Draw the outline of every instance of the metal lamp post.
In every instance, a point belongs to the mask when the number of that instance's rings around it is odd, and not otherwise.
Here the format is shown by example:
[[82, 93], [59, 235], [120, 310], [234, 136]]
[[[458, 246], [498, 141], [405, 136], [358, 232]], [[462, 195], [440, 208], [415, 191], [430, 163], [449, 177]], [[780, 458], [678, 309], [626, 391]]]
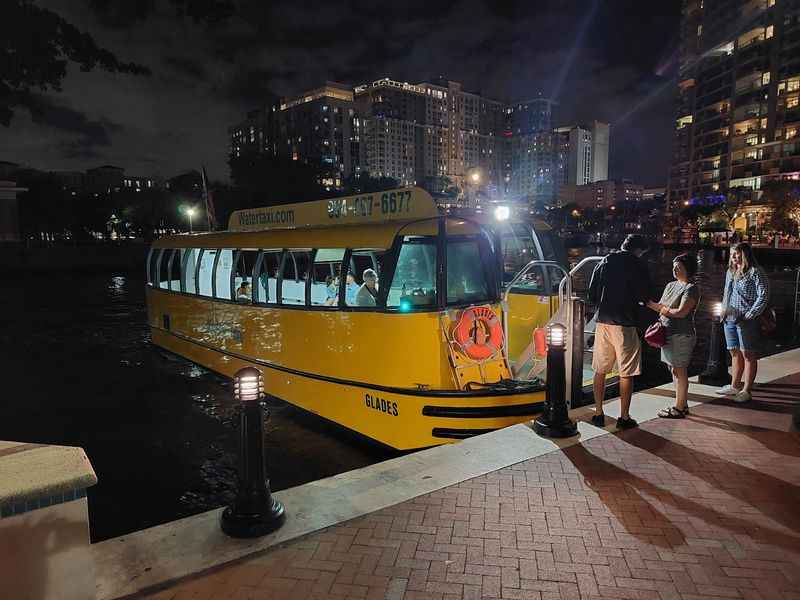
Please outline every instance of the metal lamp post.
[[728, 372], [724, 340], [721, 328], [722, 304], [718, 302], [713, 305], [712, 313], [713, 315], [709, 343], [709, 350], [706, 368], [699, 376], [698, 380], [701, 384], [722, 386], [730, 383], [731, 378]]
[[577, 426], [569, 417], [566, 402], [566, 370], [565, 361], [566, 329], [562, 324], [554, 323], [547, 326], [547, 380], [544, 413], [534, 422], [534, 429], [540, 436], [558, 438], [574, 436], [578, 433]]
[[192, 222], [193, 216], [196, 212], [195, 208], [191, 207], [189, 207], [185, 209], [185, 211], [188, 217], [190, 230], [190, 233], [194, 232], [193, 231]]
[[264, 395], [263, 377], [260, 371], [250, 366], [237, 372], [234, 378], [234, 398], [241, 403], [240, 432], [240, 459], [237, 495], [233, 504], [224, 510], [221, 517], [221, 529], [229, 536], [239, 538], [251, 538], [267, 534], [279, 528], [285, 520], [284, 506], [271, 496], [268, 482], [266, 478], [263, 442], [263, 415], [260, 402]]

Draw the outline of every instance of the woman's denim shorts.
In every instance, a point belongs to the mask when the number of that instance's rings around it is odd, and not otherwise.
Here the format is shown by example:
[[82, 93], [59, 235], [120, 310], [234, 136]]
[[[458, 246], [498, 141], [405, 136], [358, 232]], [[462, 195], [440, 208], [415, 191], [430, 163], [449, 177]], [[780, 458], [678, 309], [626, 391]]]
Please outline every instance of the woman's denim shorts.
[[743, 351], [757, 351], [759, 346], [761, 336], [760, 327], [757, 319], [753, 319], [747, 320], [741, 319], [737, 321], [724, 321], [724, 332], [727, 348], [728, 350], [739, 349]]

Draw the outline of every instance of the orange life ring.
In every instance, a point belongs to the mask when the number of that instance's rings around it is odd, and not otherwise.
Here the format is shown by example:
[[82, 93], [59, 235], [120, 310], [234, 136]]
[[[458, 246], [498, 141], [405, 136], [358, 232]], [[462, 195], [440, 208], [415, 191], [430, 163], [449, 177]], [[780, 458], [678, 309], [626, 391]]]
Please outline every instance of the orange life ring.
[[475, 360], [484, 360], [493, 356], [503, 348], [504, 340], [503, 330], [500, 321], [492, 309], [487, 307], [466, 308], [462, 313], [458, 322], [453, 331], [453, 339], [467, 356]]

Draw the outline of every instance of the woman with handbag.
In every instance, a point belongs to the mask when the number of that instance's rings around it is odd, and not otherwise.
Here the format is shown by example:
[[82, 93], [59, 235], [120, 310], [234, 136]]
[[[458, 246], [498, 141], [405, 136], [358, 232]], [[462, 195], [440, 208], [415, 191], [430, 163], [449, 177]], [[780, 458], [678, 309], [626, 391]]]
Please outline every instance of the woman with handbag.
[[757, 373], [758, 359], [757, 351], [762, 335], [762, 325], [767, 329], [775, 324], [765, 316], [773, 314], [766, 311], [769, 298], [769, 280], [755, 260], [751, 246], [743, 242], [731, 246], [729, 263], [722, 303], [722, 317], [727, 348], [731, 354], [733, 367], [732, 383], [716, 391], [718, 395], [733, 396], [734, 402], [741, 403], [750, 401], [752, 387]]
[[[688, 391], [688, 368], [696, 341], [694, 317], [700, 298], [700, 291], [694, 280], [697, 270], [697, 258], [691, 254], [681, 254], [673, 259], [673, 275], [676, 280], [667, 284], [659, 302], [648, 302], [647, 306], [659, 313], [660, 319], [652, 329], [664, 328], [666, 335], [666, 342], [661, 347], [661, 360], [669, 366], [675, 383], [676, 395], [675, 406], [671, 406], [659, 412], [658, 417], [675, 419], [682, 418], [689, 414], [687, 401]], [[658, 334], [649, 330], [648, 337], [659, 338]]]

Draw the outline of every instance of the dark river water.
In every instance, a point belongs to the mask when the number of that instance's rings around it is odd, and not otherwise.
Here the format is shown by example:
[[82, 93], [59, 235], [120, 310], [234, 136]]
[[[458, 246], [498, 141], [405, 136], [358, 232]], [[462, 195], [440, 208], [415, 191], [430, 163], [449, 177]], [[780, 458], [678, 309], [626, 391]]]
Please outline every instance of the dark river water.
[[[152, 346], [145, 321], [144, 280], [140, 273], [68, 274], [6, 275], [0, 301], [0, 361], [3, 371], [3, 391], [0, 403], [0, 439], [84, 447], [100, 481], [88, 491], [92, 540], [98, 541], [215, 508], [230, 502], [234, 495], [237, 443], [237, 414], [228, 382], [182, 359], [166, 355]], [[272, 405], [266, 427], [267, 459], [273, 490], [280, 490], [378, 462], [399, 454], [373, 444], [288, 405]], [[703, 254], [701, 281], [704, 299], [718, 298], [724, 271], [710, 253]], [[775, 306], [790, 303], [795, 274], [775, 267], [770, 270]], [[639, 388], [663, 382], [668, 378], [656, 351], [649, 351]], [[670, 280], [671, 254], [649, 256], [653, 279], [661, 285]], [[696, 353], [696, 369], [702, 366], [706, 353], [709, 303], [705, 301], [698, 316], [700, 347]], [[781, 339], [770, 342], [770, 353], [783, 348], [790, 342]], [[572, 261], [582, 253], [571, 252]]]

